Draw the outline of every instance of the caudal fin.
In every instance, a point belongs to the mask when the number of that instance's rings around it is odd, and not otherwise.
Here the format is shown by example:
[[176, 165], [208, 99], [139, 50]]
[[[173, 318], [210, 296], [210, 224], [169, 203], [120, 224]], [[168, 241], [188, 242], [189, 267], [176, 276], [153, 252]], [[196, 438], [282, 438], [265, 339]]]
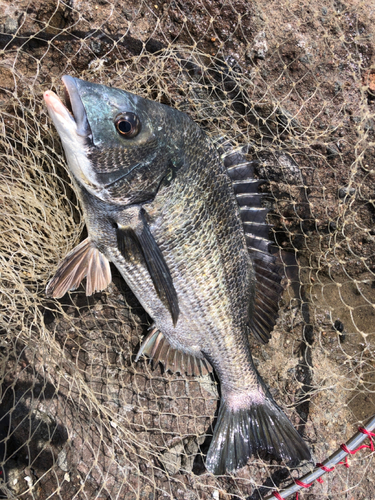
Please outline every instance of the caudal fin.
[[256, 455], [260, 452], [265, 452], [286, 462], [293, 462], [297, 463], [303, 460], [311, 460], [310, 450], [284, 413], [271, 401], [266, 399], [262, 404], [254, 404], [247, 408], [234, 411], [222, 400], [211, 444], [207, 454], [206, 465], [207, 470], [215, 475], [219, 475], [234, 471], [244, 466], [252, 455]]

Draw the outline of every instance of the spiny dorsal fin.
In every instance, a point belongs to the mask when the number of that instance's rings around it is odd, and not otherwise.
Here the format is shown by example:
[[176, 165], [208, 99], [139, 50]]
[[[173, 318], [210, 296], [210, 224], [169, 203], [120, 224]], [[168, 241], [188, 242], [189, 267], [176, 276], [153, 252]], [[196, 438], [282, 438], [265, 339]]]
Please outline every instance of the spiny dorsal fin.
[[259, 160], [247, 161], [242, 148], [232, 152], [227, 143], [225, 147], [221, 144], [219, 150], [230, 177], [239, 207], [248, 249], [253, 262], [256, 281], [255, 301], [249, 315], [249, 326], [254, 335], [263, 343], [267, 343], [271, 337], [271, 332], [275, 324], [278, 314], [278, 303], [283, 290], [281, 283], [283, 275], [282, 268], [275, 263], [275, 257], [269, 253], [271, 242], [269, 238], [269, 231], [270, 227], [266, 222], [267, 208], [262, 207], [262, 194], [258, 192], [258, 187], [266, 181], [254, 178], [254, 167], [259, 164]]
[[136, 357], [137, 362], [142, 355], [148, 355], [153, 362], [152, 367], [154, 370], [160, 361], [164, 366], [165, 370], [174, 373], [176, 373], [199, 376], [205, 375], [213, 372], [213, 368], [209, 362], [203, 359], [198, 358], [192, 355], [184, 353], [182, 351], [172, 348], [161, 332], [157, 328], [153, 328], [144, 340]]
[[109, 261], [94, 245], [88, 237], [72, 250], [59, 265], [55, 275], [46, 287], [46, 292], [47, 296], [55, 298], [60, 298], [64, 296], [67, 291], [76, 289], [80, 284], [84, 277], [86, 277], [86, 295], [89, 296], [98, 291], [104, 290], [108, 286], [111, 281], [111, 273]]

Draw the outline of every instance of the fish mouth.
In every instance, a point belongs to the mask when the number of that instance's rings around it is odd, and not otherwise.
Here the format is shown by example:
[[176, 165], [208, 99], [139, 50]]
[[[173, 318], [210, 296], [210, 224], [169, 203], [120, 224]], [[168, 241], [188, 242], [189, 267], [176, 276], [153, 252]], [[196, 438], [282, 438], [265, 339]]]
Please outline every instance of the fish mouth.
[[64, 85], [64, 98], [66, 107], [72, 115], [76, 123], [77, 127], [77, 134], [84, 138], [88, 138], [92, 136], [92, 132], [88, 121], [86, 112], [80, 96], [76, 81], [74, 77], [67, 75], [62, 76], [62, 81]]

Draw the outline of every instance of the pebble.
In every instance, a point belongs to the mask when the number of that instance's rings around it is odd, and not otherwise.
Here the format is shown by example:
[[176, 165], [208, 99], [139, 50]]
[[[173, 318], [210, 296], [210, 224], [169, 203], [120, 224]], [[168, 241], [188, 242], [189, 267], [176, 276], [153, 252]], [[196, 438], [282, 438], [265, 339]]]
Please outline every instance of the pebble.
[[342, 199], [349, 195], [349, 196], [353, 196], [355, 193], [355, 188], [343, 187], [344, 188], [340, 188], [338, 193], [339, 197], [340, 198]]
[[3, 25], [3, 32], [6, 33], [10, 34], [14, 34], [17, 32], [18, 26], [18, 20], [9, 16], [5, 19], [5, 23]]
[[340, 333], [342, 333], [344, 331], [344, 327], [343, 323], [339, 320], [336, 320], [334, 324], [334, 329]]
[[98, 55], [101, 53], [102, 47], [102, 43], [98, 40], [92, 40], [90, 44], [90, 46], [93, 52], [97, 55]]
[[337, 95], [342, 89], [342, 83], [338, 81], [337, 80], [334, 84], [334, 95]]

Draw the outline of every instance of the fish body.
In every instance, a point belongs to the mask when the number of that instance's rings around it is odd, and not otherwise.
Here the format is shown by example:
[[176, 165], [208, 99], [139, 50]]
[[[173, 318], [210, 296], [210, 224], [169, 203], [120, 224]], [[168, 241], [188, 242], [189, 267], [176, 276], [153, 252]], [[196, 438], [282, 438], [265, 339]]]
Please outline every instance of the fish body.
[[311, 456], [306, 444], [274, 401], [253, 364], [248, 337], [250, 330], [263, 342], [268, 341], [277, 313], [277, 299], [281, 291], [279, 271], [268, 251], [267, 225], [257, 190], [258, 182], [252, 177], [252, 165], [239, 154], [222, 155], [203, 130], [185, 114], [166, 106], [123, 91], [65, 76], [63, 80], [66, 90], [67, 108], [53, 92], [46, 92], [44, 97], [50, 114], [62, 140], [68, 163], [84, 212], [89, 237], [64, 259], [46, 290], [49, 295], [59, 297], [70, 289], [76, 288], [85, 276], [87, 294], [105, 288], [111, 279], [109, 261], [115, 265], [154, 322], [154, 327], [143, 343], [137, 358], [143, 353], [164, 364], [166, 369], [193, 374], [216, 372], [221, 384], [221, 403], [218, 418], [206, 462], [207, 469], [216, 474], [234, 471], [245, 464], [251, 455], [263, 451], [287, 461], [309, 460]]

